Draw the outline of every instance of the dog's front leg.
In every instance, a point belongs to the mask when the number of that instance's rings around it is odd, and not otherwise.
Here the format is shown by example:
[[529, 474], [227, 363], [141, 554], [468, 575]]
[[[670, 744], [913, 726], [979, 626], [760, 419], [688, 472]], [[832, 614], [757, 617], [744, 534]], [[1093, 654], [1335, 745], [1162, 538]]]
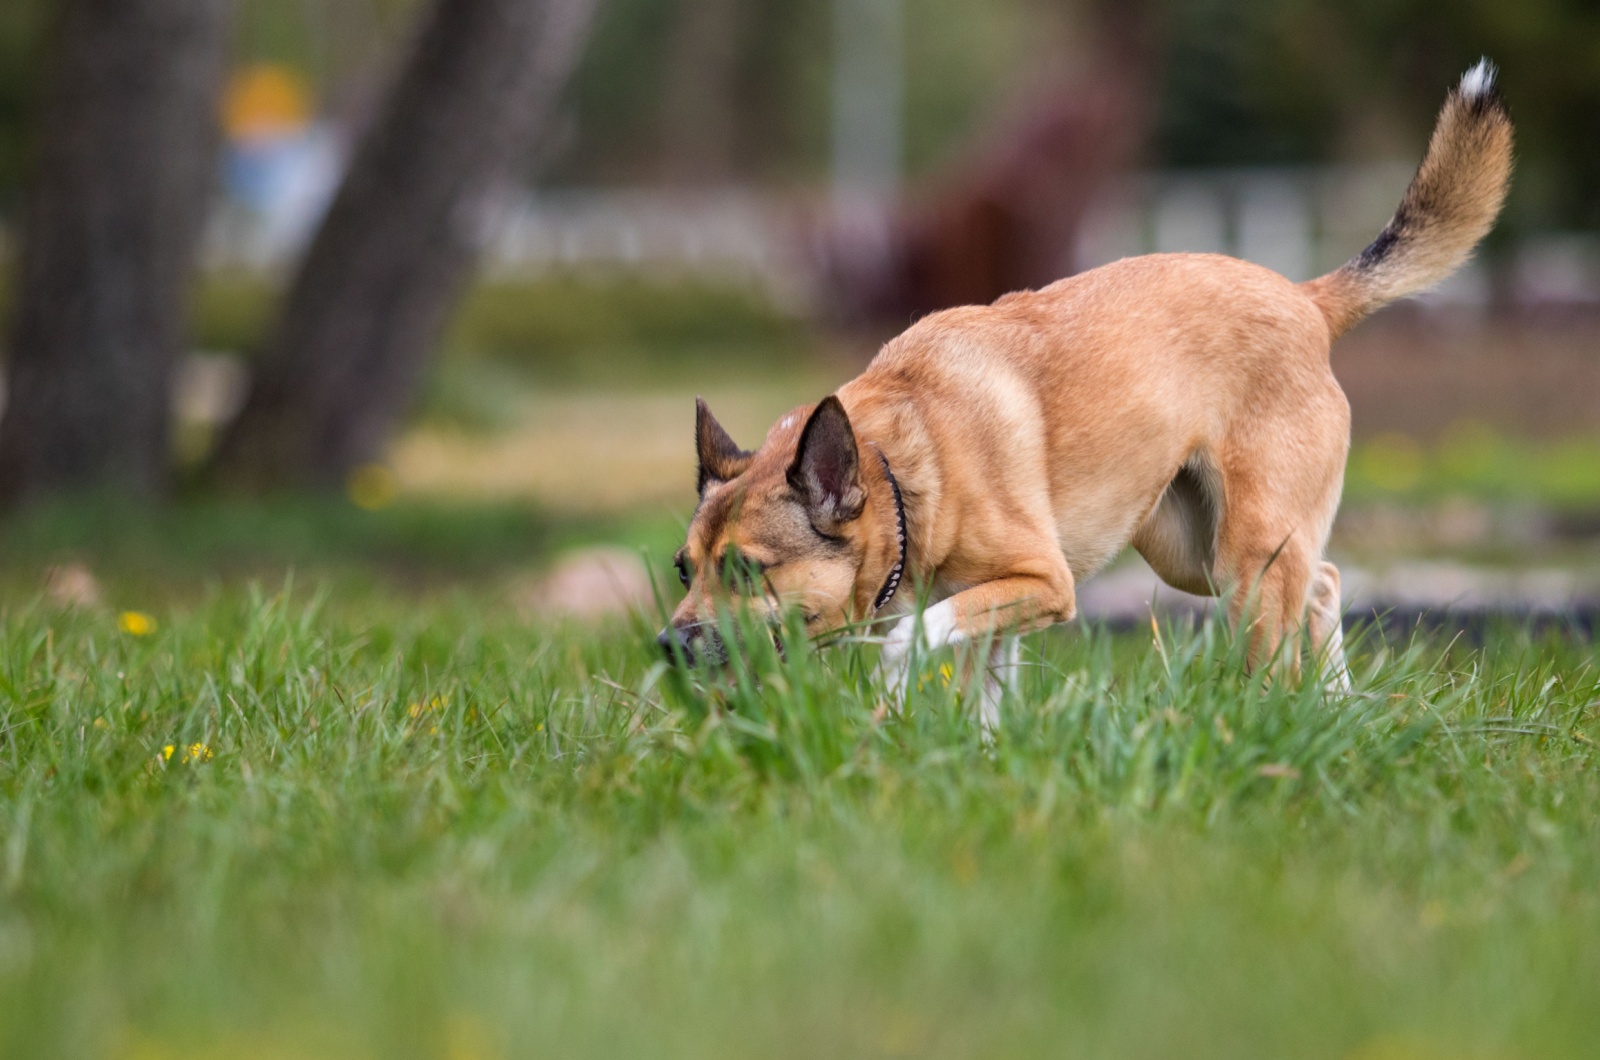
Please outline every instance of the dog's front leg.
[[[919, 614], [904, 617], [887, 636], [878, 669], [890, 687], [905, 691], [915, 653], [977, 642], [1001, 643], [1003, 639], [1072, 619], [1076, 612], [1074, 585], [1065, 563], [1047, 576], [1018, 575], [985, 582], [962, 591]], [[998, 724], [999, 685], [980, 696], [980, 718], [988, 731]]]

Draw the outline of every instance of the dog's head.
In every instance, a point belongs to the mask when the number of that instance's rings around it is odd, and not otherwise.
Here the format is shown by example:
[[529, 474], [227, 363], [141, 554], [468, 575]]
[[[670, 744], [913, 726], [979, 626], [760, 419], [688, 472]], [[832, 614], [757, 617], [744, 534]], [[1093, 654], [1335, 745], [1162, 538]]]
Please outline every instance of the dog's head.
[[[879, 468], [864, 464], [848, 415], [837, 398], [830, 395], [813, 408], [801, 408], [781, 418], [756, 452], [742, 451], [714, 418], [703, 400], [697, 402], [696, 433], [699, 503], [674, 564], [687, 593], [657, 641], [675, 660], [726, 662], [727, 650], [718, 631], [718, 616], [738, 609], [775, 627], [788, 607], [803, 615], [807, 634], [816, 634], [864, 616], [877, 584], [898, 556], [893, 500], [882, 510], [887, 484]], [[886, 528], [893, 555], [884, 563]]]

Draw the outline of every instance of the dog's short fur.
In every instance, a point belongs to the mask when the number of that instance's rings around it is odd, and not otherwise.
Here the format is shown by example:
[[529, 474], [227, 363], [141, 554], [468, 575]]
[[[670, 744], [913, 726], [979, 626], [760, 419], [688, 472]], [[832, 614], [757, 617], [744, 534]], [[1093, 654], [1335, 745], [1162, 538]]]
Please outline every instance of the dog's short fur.
[[[1464, 76], [1444, 105], [1423, 162], [1389, 224], [1366, 250], [1335, 272], [1298, 286], [1265, 268], [1216, 254], [1160, 254], [1127, 259], [986, 306], [956, 308], [926, 316], [884, 347], [864, 373], [818, 404], [783, 416], [754, 453], [739, 449], [700, 402], [696, 419], [700, 501], [678, 562], [688, 590], [661, 642], [679, 653], [723, 654], [711, 617], [732, 592], [770, 615], [783, 605], [799, 607], [812, 633], [870, 617], [874, 599], [900, 553], [891, 472], [903, 493], [909, 580], [934, 603], [922, 617], [904, 617], [887, 639], [885, 665], [902, 666], [919, 628], [928, 647], [1040, 628], [1075, 616], [1074, 588], [1131, 543], [1167, 583], [1191, 593], [1230, 592], [1236, 622], [1248, 615], [1253, 660], [1268, 660], [1303, 623], [1333, 672], [1341, 672], [1338, 571], [1322, 557], [1340, 494], [1349, 441], [1349, 406], [1329, 367], [1330, 342], [1376, 308], [1442, 280], [1465, 261], [1501, 210], [1512, 166], [1512, 127], [1485, 61]], [[918, 594], [912, 590], [894, 601], [902, 614]]]

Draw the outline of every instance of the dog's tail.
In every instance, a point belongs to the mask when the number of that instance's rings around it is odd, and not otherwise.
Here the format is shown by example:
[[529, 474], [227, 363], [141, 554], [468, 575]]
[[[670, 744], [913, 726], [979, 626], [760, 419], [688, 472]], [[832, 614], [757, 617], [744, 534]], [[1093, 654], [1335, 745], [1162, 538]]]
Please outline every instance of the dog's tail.
[[1378, 237], [1360, 254], [1335, 271], [1301, 285], [1323, 313], [1335, 338], [1379, 307], [1438, 283], [1460, 267], [1492, 226], [1506, 197], [1512, 166], [1513, 126], [1495, 87], [1496, 69], [1486, 58], [1469, 70], [1447, 96], [1425, 155], [1396, 212]]

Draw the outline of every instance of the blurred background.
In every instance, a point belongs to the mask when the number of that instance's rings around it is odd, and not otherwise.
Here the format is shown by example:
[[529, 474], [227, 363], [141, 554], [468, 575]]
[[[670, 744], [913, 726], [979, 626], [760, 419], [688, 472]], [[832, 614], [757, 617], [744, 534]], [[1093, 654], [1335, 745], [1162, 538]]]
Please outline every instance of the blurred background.
[[[169, 596], [211, 578], [302, 569], [425, 593], [479, 579], [531, 614], [591, 614], [651, 599], [639, 552], [668, 549], [693, 503], [692, 397], [703, 393], [738, 441], [753, 446], [778, 413], [833, 390], [911, 319], [944, 306], [984, 301], [1131, 254], [1181, 250], [1230, 252], [1304, 280], [1336, 266], [1374, 237], [1398, 201], [1447, 89], [1481, 54], [1495, 59], [1519, 131], [1518, 169], [1508, 212], [1473, 265], [1437, 293], [1385, 312], [1339, 343], [1333, 365], [1353, 404], [1356, 441], [1336, 543], [1354, 600], [1563, 611], [1594, 599], [1600, 568], [1600, 8], [1580, 0], [240, 0], [10, 0], [0, 10], [0, 346], [6, 360], [0, 462], [4, 577], [68, 601], [97, 599], [109, 578]], [[1085, 596], [1085, 613], [1128, 617], [1150, 603], [1151, 577], [1130, 562]]]

